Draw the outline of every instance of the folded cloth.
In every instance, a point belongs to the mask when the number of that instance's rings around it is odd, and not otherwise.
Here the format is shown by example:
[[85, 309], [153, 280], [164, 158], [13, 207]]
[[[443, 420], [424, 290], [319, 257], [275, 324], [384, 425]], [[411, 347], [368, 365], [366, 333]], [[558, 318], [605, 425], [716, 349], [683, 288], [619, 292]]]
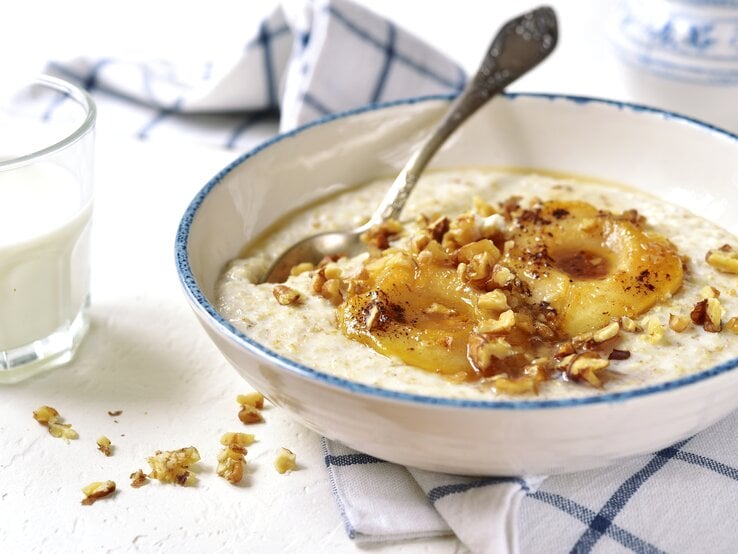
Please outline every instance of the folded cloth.
[[518, 512], [520, 503], [527, 493], [534, 492], [543, 480], [539, 477], [495, 477], [477, 478], [447, 475], [391, 464], [371, 456], [354, 451], [340, 444], [323, 438], [322, 442], [326, 465], [347, 533], [352, 538], [362, 541], [383, 541], [439, 536], [453, 532], [473, 552], [505, 553], [518, 551]]
[[738, 528], [735, 510], [738, 492], [738, 411], [703, 432], [650, 455], [637, 457], [607, 468], [541, 478], [468, 478], [431, 473], [387, 463], [323, 439], [325, 461], [347, 532], [358, 540], [392, 540], [445, 534], [450, 529], [473, 552], [487, 553], [518, 552], [527, 553], [548, 552], [734, 552], [738, 539]]
[[[163, 137], [169, 140], [190, 136], [217, 146], [238, 149], [250, 148], [275, 132], [270, 123], [279, 111], [279, 130], [288, 130], [321, 116], [373, 103], [395, 100], [404, 97], [457, 92], [463, 87], [466, 77], [461, 67], [430, 46], [365, 8], [346, 0], [317, 0], [313, 2], [279, 4], [242, 42], [236, 51], [220, 51], [210, 59], [173, 61], [148, 57], [137, 59], [86, 55], [50, 63], [50, 72], [81, 82], [115, 113], [116, 132], [128, 132], [144, 139]], [[120, 103], [121, 98], [134, 101]]]

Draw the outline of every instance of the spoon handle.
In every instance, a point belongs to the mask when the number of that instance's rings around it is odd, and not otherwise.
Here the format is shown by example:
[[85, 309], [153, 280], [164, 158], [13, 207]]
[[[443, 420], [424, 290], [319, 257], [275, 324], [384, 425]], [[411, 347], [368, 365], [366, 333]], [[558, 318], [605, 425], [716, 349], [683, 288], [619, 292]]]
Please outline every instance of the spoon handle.
[[545, 59], [554, 48], [559, 37], [555, 12], [550, 7], [540, 7], [507, 22], [494, 38], [478, 70], [449, 108], [446, 114], [421, 147], [415, 151], [401, 171], [365, 227], [373, 226], [391, 218], [397, 219], [423, 170], [446, 139], [473, 113], [512, 82]]

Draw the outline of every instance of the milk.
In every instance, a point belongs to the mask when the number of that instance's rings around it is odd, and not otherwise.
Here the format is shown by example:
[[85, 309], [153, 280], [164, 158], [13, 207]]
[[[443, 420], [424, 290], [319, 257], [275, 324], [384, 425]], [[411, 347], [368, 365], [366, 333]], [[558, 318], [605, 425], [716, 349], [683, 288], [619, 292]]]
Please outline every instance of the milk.
[[82, 187], [68, 170], [49, 162], [39, 161], [14, 170], [0, 171], [0, 368], [14, 366], [12, 355], [8, 358], [8, 352], [28, 346], [40, 339], [45, 339], [55, 333], [62, 335], [70, 333], [70, 327], [80, 325], [81, 314], [88, 301], [90, 252], [91, 202], [84, 202], [81, 196]]

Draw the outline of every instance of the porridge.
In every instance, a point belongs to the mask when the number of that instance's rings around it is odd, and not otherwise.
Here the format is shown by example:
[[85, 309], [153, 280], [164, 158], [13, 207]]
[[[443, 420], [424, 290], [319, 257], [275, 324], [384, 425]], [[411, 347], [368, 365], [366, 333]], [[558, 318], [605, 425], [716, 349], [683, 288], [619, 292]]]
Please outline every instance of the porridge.
[[336, 196], [307, 209], [266, 234], [226, 268], [218, 284], [217, 310], [250, 338], [297, 362], [352, 381], [404, 392], [466, 399], [515, 398], [525, 395], [546, 398], [586, 396], [662, 382], [704, 369], [738, 356], [738, 266], [738, 254], [726, 246], [737, 240], [723, 229], [684, 210], [637, 191], [610, 184], [538, 173], [507, 170], [464, 169], [430, 172], [422, 178], [398, 222], [391, 221], [366, 234], [368, 253], [349, 259], [327, 260], [319, 266], [299, 265], [285, 284], [258, 284], [275, 256], [304, 236], [326, 230], [354, 227], [379, 200], [391, 181], [381, 180]]

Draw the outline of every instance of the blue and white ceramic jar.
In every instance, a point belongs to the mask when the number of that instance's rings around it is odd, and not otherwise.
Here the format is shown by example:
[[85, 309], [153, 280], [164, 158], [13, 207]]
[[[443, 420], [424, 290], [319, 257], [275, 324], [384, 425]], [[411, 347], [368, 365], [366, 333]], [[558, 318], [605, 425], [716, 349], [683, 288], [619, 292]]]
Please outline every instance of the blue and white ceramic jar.
[[618, 4], [611, 31], [613, 43], [619, 55], [627, 66], [626, 80], [633, 99], [702, 119], [738, 133], [738, 0], [623, 0]]

